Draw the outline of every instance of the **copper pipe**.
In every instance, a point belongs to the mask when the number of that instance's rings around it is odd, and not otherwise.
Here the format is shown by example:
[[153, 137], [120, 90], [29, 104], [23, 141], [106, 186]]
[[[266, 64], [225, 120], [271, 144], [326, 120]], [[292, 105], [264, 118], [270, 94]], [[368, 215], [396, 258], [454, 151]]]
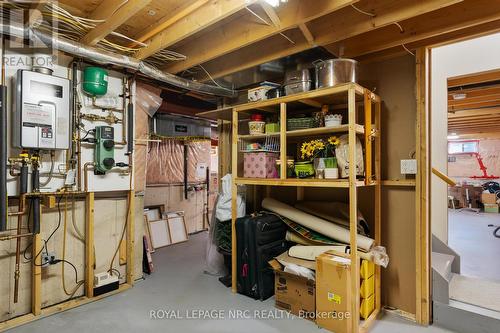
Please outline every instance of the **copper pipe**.
[[[23, 211], [12, 212], [8, 213], [8, 216], [20, 216], [25, 215], [27, 214], [27, 210], [25, 209], [21, 210]], [[19, 208], [21, 208], [20, 206]]]
[[20, 239], [20, 238], [33, 236], [33, 234], [31, 233], [24, 233], [26, 234], [14, 235], [0, 236], [0, 241], [3, 241], [15, 239]]
[[[21, 241], [21, 237], [18, 237], [21, 235], [23, 218], [22, 214], [18, 215], [17, 224], [17, 230], [16, 251], [14, 281], [14, 303], [18, 302], [19, 287], [20, 271], [20, 267]], [[19, 201], [19, 211], [22, 212], [24, 211], [25, 201], [25, 194], [21, 194]]]
[[84, 192], [88, 192], [88, 167], [91, 166], [93, 167], [96, 164], [93, 162], [88, 162], [84, 164]]

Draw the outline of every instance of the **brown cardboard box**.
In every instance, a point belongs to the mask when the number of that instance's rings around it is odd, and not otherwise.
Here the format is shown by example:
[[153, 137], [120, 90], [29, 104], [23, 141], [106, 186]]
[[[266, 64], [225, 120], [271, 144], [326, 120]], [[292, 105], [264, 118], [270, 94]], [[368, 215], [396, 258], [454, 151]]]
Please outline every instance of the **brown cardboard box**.
[[497, 201], [496, 194], [492, 193], [482, 193], [481, 196], [481, 202], [484, 204], [496, 204], [496, 199]]
[[324, 253], [316, 258], [316, 317], [316, 323], [321, 327], [336, 333], [351, 333], [351, 284], [350, 275], [351, 267], [350, 260], [348, 259]]
[[[315, 281], [283, 271], [283, 265], [280, 264], [279, 260], [286, 260], [288, 255], [286, 252], [270, 262], [269, 262], [275, 273], [275, 307], [288, 311], [302, 318], [314, 321], [316, 304], [315, 295]], [[300, 261], [302, 259], [295, 259]]]
[[458, 200], [459, 204], [457, 208], [464, 208], [468, 207], [467, 196], [467, 192], [468, 192], [471, 205], [471, 208], [479, 208], [479, 204], [481, 199], [481, 194], [483, 190], [481, 186], [464, 185], [458, 185], [460, 186], [449, 187], [449, 195], [454, 197], [454, 199]]

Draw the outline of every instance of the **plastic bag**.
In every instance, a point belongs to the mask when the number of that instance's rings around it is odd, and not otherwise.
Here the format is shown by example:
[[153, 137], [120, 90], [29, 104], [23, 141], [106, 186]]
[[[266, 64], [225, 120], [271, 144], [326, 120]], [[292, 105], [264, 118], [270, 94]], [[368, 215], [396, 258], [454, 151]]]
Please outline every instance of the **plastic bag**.
[[[348, 135], [344, 135], [339, 138], [340, 142], [335, 150], [339, 169], [341, 178], [347, 178], [349, 175], [349, 144]], [[364, 176], [364, 167], [363, 154], [361, 142], [358, 137], [356, 139], [356, 175], [360, 176]]]
[[[209, 237], [207, 242], [206, 255], [206, 267], [204, 271], [206, 274], [218, 276], [222, 276], [226, 274], [226, 269], [224, 265], [224, 259], [222, 254], [218, 252], [218, 248], [216, 239], [215, 235], [216, 227], [217, 222], [215, 218], [214, 213], [212, 213], [211, 222], [209, 228]], [[219, 200], [219, 196], [216, 200], [216, 204]]]
[[[222, 221], [228, 220], [232, 218], [231, 207], [231, 199], [232, 195], [231, 190], [232, 182], [232, 178], [231, 174], [226, 174], [222, 179], [222, 192], [217, 203], [216, 208], [216, 218]], [[245, 202], [241, 194], [237, 194], [237, 218], [245, 216], [246, 207], [245, 206]]]
[[160, 107], [163, 101], [163, 100], [160, 96], [161, 91], [155, 91], [155, 89], [145, 85], [137, 84], [136, 89], [136, 102], [147, 112], [150, 117], [152, 117]]

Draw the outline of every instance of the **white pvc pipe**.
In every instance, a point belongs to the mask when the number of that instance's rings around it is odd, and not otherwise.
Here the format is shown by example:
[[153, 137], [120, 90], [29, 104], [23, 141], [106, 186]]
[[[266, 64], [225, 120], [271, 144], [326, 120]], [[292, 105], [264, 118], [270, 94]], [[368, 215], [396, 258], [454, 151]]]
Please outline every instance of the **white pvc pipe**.
[[[285, 217], [308, 228], [340, 242], [347, 244], [350, 244], [350, 235], [349, 230], [320, 218], [314, 216], [299, 210], [291, 206], [271, 198], [265, 198], [262, 203], [262, 207]], [[374, 240], [368, 237], [364, 236], [358, 234], [357, 241], [358, 248], [368, 252], [374, 244]]]

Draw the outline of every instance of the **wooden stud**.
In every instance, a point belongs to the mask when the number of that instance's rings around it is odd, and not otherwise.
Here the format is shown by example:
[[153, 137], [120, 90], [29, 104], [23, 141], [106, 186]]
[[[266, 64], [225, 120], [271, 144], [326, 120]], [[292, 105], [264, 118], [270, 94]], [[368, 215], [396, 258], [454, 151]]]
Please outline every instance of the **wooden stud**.
[[352, 299], [351, 310], [351, 332], [358, 332], [360, 304], [360, 289], [359, 258], [357, 252], [357, 197], [356, 174], [356, 164], [357, 160], [356, 153], [356, 133], [355, 129], [356, 119], [356, 93], [354, 88], [352, 85], [348, 92], [348, 114], [349, 132], [348, 136], [349, 140], [349, 217], [350, 223], [351, 273], [350, 277], [351, 281], [351, 295]]
[[85, 295], [90, 298], [93, 297], [94, 279], [94, 252], [93, 254], [94, 246], [94, 192], [88, 192], [86, 195], [86, 206], [85, 247]]
[[[122, 0], [121, 2], [122, 6], [117, 8], [115, 1], [111, 1], [107, 0], [102, 2], [96, 9], [91, 18], [100, 17], [105, 20], [104, 22], [99, 24], [85, 35], [81, 40], [82, 43], [89, 45], [95, 45], [113, 31], [119, 27], [138, 12], [149, 4], [153, 0], [128, 0], [124, 5]], [[102, 12], [111, 12], [110, 16], [102, 17]]]
[[128, 194], [129, 200], [128, 219], [126, 233], [126, 259], [127, 263], [126, 270], [126, 278], [127, 284], [133, 286], [134, 282], [134, 257], [135, 235], [135, 190], [130, 190]]
[[371, 93], [369, 90], [365, 90], [364, 95], [364, 105], [365, 135], [364, 133], [365, 141], [365, 183], [368, 185], [373, 181], [372, 176], [372, 139], [371, 135], [372, 129], [372, 106]]
[[41, 293], [42, 295], [41, 286], [41, 255], [39, 255], [42, 250], [42, 243], [41, 234], [35, 234], [33, 237], [33, 246], [32, 257], [36, 259], [33, 261], [32, 272], [33, 270], [32, 285], [32, 311], [33, 315], [37, 316], [41, 314]]
[[[381, 184], [382, 186], [381, 177], [381, 150], [382, 152], [381, 143], [381, 125], [382, 127], [381, 118], [381, 102], [379, 101], [375, 103], [375, 127], [379, 134], [379, 135], [375, 137], [375, 179], [376, 183], [375, 188], [375, 208], [374, 235], [376, 245], [382, 245], [382, 223]], [[375, 310], [380, 311], [382, 306], [381, 303], [381, 267], [376, 264], [375, 271]]]
[[299, 23], [298, 26], [304, 36], [304, 37], [311, 46], [314, 46], [314, 37], [309, 29], [305, 23]]
[[232, 189], [231, 187], [232, 194], [231, 201], [232, 223], [232, 258], [231, 256], [232, 264], [232, 292], [235, 293], [237, 292], [237, 247], [236, 232], [237, 206], [237, 188], [236, 179], [238, 176], [238, 113], [233, 108], [232, 136], [232, 171], [231, 169], [232, 177]]
[[422, 48], [417, 50], [416, 59], [417, 104], [416, 145], [417, 170], [416, 181], [416, 232], [415, 234], [416, 240], [416, 321], [421, 324], [428, 325], [430, 321], [430, 308], [431, 304], [430, 293], [430, 243], [428, 197], [428, 174], [429, 170], [428, 161], [428, 143], [426, 95], [427, 83], [427, 49]]
[[125, 265], [127, 262], [127, 256], [126, 252], [127, 252], [126, 240], [122, 240], [119, 245], [119, 265]]
[[260, 2], [259, 4], [262, 8], [271, 21], [274, 26], [276, 27], [280, 27], [281, 25], [281, 21], [279, 17], [276, 12], [272, 6], [265, 2]]
[[280, 179], [287, 179], [287, 142], [286, 133], [287, 119], [287, 103], [281, 103], [280, 106], [280, 158], [281, 162], [280, 167]]

